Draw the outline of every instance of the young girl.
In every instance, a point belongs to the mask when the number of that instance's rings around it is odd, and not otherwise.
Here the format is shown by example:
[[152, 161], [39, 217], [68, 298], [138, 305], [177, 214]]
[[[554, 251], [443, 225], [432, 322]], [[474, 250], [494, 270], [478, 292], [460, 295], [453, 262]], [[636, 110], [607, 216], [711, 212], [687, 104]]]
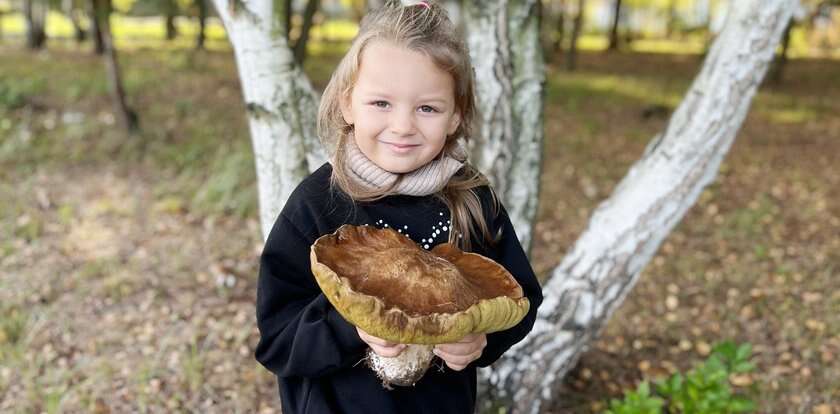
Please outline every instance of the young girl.
[[[426, 1], [407, 7], [393, 2], [366, 15], [361, 24], [360, 31], [326, 87], [319, 110], [319, 134], [333, 154], [332, 160], [305, 179], [294, 191], [274, 225], [261, 257], [256, 316], [261, 335], [255, 358], [278, 377], [283, 413], [471, 413], [476, 404], [476, 368], [490, 365], [531, 330], [542, 298], [540, 287], [503, 207], [499, 205], [486, 179], [467, 162], [463, 142], [472, 134], [475, 112], [473, 74], [468, 51], [442, 7]], [[506, 331], [465, 337], [456, 343], [435, 346], [441, 369], [430, 369], [414, 386], [385, 389], [373, 371], [360, 362], [369, 348], [381, 356], [397, 356], [405, 346], [370, 336], [345, 321], [322, 294], [310, 270], [309, 248], [317, 238], [347, 224], [392, 227], [427, 250], [444, 241], [490, 258], [504, 266], [518, 280], [530, 302], [529, 314], [517, 325]]]

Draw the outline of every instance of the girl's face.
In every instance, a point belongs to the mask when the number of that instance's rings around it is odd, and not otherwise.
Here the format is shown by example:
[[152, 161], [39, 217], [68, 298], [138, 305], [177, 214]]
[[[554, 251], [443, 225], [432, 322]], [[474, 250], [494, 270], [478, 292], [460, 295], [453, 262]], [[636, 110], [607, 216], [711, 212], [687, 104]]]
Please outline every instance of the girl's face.
[[347, 123], [354, 125], [354, 135], [356, 143], [364, 155], [381, 168], [393, 173], [406, 173], [418, 169], [436, 157], [444, 146], [447, 136], [455, 132], [460, 122], [460, 116], [455, 112], [454, 97], [454, 81], [448, 73], [438, 68], [428, 56], [385, 41], [375, 41], [367, 46], [361, 55], [361, 63], [351, 95], [341, 103], [342, 115]]

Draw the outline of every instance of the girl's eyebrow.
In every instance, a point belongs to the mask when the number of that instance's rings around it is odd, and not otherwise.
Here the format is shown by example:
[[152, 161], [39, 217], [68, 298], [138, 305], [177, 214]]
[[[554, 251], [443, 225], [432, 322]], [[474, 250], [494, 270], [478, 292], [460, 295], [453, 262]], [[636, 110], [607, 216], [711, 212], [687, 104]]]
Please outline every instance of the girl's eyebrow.
[[448, 103], [448, 100], [442, 97], [440, 97], [434, 96], [436, 97], [431, 97], [423, 99], [421, 99], [421, 101], [426, 102], [437, 102], [445, 104]]
[[368, 97], [379, 97], [389, 99], [392, 97], [386, 93], [375, 91], [364, 91], [363, 95], [367, 96]]
[[[364, 97], [369, 99], [374, 98], [393, 99], [389, 94], [380, 92], [371, 91], [363, 93]], [[445, 97], [434, 95], [436, 96], [422, 97], [417, 101], [426, 102], [437, 102], [446, 104], [448, 101]]]

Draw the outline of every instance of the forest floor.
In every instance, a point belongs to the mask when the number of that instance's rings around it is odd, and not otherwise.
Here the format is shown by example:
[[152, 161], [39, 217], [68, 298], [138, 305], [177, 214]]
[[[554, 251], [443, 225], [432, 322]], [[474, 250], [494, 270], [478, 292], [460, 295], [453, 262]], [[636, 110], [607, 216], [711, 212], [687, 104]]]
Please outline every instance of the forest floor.
[[[65, 46], [35, 54], [0, 45], [0, 360], [0, 412], [278, 412], [275, 378], [255, 362], [252, 355], [258, 336], [254, 322], [255, 283], [261, 242], [256, 215], [255, 173], [234, 62], [230, 53], [148, 49], [125, 51], [120, 56], [130, 103], [139, 113], [142, 133], [130, 137], [120, 132], [110, 108], [102, 62], [85, 51]], [[712, 345], [725, 340], [752, 344], [757, 370], [736, 389], [758, 400], [760, 413], [840, 413], [840, 169], [836, 168], [840, 147], [840, 61], [793, 60], [781, 85], [763, 85], [718, 177], [665, 242], [629, 296], [559, 389], [551, 413], [599, 413], [608, 401], [645, 380], [688, 369], [706, 358]], [[662, 130], [702, 62], [694, 55], [612, 54], [589, 53], [581, 56], [579, 71], [569, 73], [551, 65], [548, 72], [542, 197], [532, 256], [534, 269], [546, 278], [585, 227], [590, 213], [609, 193], [655, 134]], [[323, 87], [337, 58], [331, 55], [311, 58], [306, 68], [317, 88]]]

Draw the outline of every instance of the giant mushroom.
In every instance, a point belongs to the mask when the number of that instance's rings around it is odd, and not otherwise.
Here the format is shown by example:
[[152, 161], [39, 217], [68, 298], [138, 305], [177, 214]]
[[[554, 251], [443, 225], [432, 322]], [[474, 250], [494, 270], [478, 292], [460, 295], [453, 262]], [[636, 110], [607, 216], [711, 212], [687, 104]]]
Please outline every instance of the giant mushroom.
[[421, 248], [407, 236], [389, 228], [380, 229], [369, 226], [343, 225], [333, 233], [322, 236], [311, 246], [311, 269], [321, 289], [332, 305], [347, 321], [374, 336], [394, 342], [408, 344], [400, 355], [392, 358], [382, 357], [369, 350], [367, 356], [368, 364], [377, 374], [385, 386], [414, 384], [424, 375], [433, 358], [432, 348], [436, 344], [455, 342], [470, 333], [489, 333], [508, 329], [522, 320], [529, 308], [529, 303], [518, 283], [504, 267], [490, 259], [474, 253], [467, 253], [448, 243], [437, 245], [430, 251]]

